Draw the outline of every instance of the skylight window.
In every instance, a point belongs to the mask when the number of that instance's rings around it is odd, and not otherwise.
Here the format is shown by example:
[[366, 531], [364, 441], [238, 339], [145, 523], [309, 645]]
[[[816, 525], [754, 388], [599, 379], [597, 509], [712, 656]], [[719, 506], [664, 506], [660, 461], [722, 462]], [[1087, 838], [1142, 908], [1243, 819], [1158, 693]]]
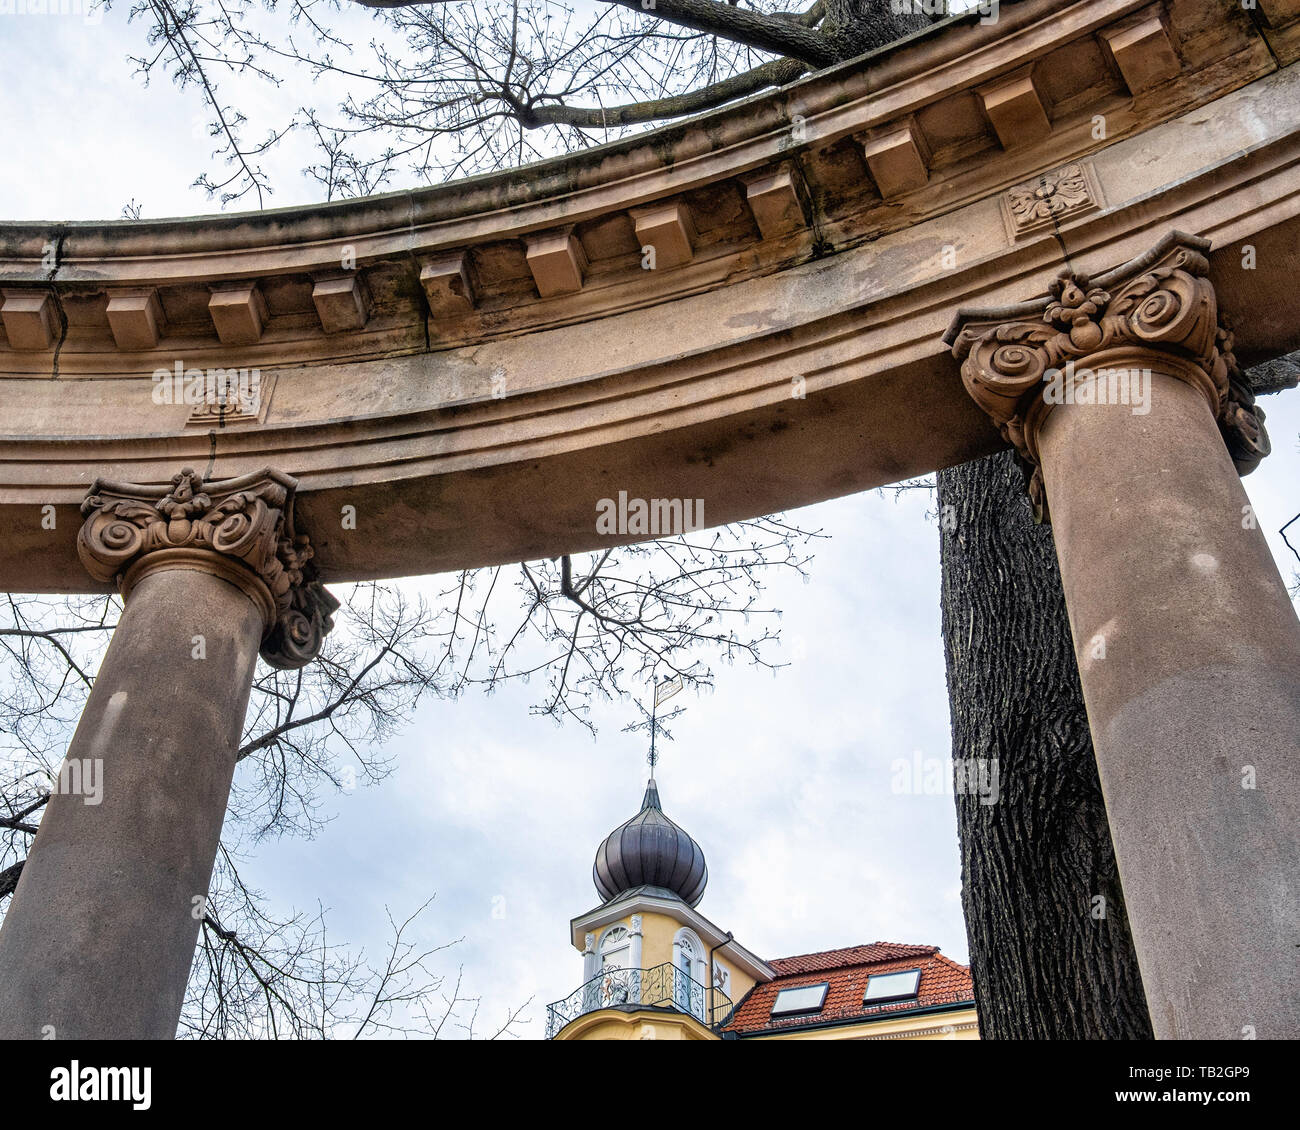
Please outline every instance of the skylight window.
[[863, 1003], [868, 1005], [915, 998], [918, 993], [921, 971], [918, 969], [891, 973], [869, 976]]
[[819, 984], [779, 990], [770, 1014], [773, 1018], [820, 1012], [828, 990], [828, 982]]

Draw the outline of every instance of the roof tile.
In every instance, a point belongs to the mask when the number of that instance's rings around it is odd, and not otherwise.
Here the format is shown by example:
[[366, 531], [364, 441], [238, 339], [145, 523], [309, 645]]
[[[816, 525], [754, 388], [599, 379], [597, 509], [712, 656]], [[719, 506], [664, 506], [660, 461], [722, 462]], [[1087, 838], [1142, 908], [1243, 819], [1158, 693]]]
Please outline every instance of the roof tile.
[[[768, 963], [778, 974], [772, 982], [756, 986], [738, 1005], [726, 1029], [742, 1034], [780, 1030], [836, 1020], [868, 1019], [951, 1003], [974, 1002], [973, 983], [969, 968], [948, 959], [934, 946], [879, 942], [772, 960]], [[922, 971], [916, 999], [869, 1006], [862, 1004], [869, 976], [918, 968]], [[771, 1009], [779, 990], [827, 982], [828, 989], [822, 1009], [817, 1014], [771, 1019]]]

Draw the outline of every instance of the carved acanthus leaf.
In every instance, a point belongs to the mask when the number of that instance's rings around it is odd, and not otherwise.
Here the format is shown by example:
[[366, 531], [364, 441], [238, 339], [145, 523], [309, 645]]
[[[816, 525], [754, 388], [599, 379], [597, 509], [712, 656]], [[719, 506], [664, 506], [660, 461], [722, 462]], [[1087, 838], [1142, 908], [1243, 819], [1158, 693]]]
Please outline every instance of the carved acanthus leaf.
[[975, 402], [986, 411], [1032, 471], [1029, 487], [1038, 516], [1045, 516], [1045, 497], [1038, 467], [1037, 430], [1048, 411], [1044, 394], [1047, 381], [1073, 361], [1078, 366], [1111, 365], [1133, 346], [1168, 353], [1194, 366], [1172, 366], [1170, 370], [1197, 385], [1209, 400], [1237, 466], [1245, 474], [1269, 451], [1262, 411], [1257, 408], [1231, 354], [1231, 334], [1220, 328], [1203, 242], [1177, 236], [1164, 241], [1164, 251], [1137, 262], [1130, 273], [1111, 272], [1100, 286], [1085, 274], [1067, 269], [1052, 283], [1041, 313], [1004, 318], [972, 316], [948, 335], [954, 355], [962, 362], [962, 380]]
[[1233, 334], [1224, 326], [1219, 329], [1218, 355], [1228, 387], [1223, 413], [1219, 422], [1220, 430], [1238, 473], [1244, 476], [1252, 472], [1271, 451], [1271, 444], [1265, 426], [1265, 416], [1236, 361]]
[[185, 468], [165, 487], [96, 481], [81, 506], [84, 521], [78, 537], [78, 552], [87, 571], [99, 582], [119, 581], [133, 564], [160, 550], [204, 550], [239, 563], [265, 586], [275, 613], [264, 634], [261, 652], [266, 662], [281, 668], [301, 667], [316, 655], [339, 604], [314, 577], [310, 540], [293, 529], [293, 497], [297, 482], [288, 476], [269, 470], [235, 479], [206, 483], [193, 469]]

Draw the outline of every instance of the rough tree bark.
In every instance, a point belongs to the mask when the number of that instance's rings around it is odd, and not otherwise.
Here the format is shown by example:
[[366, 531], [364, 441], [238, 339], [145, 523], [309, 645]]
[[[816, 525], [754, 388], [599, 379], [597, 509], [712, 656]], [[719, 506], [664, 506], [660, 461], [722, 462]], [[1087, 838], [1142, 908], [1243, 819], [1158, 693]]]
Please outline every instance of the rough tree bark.
[[825, 13], [819, 28], [822, 35], [831, 45], [833, 55], [839, 60], [846, 60], [887, 45], [910, 33], [928, 26], [931, 18], [919, 12], [893, 12], [887, 0], [826, 0]]
[[1034, 525], [1021, 469], [1009, 451], [939, 473], [943, 626], [955, 759], [996, 759], [1000, 791], [996, 804], [981, 804], [979, 795], [956, 796], [965, 913], [981, 1032], [985, 1039], [1151, 1039], [1152, 1034], [1104, 808], [1050, 527]]

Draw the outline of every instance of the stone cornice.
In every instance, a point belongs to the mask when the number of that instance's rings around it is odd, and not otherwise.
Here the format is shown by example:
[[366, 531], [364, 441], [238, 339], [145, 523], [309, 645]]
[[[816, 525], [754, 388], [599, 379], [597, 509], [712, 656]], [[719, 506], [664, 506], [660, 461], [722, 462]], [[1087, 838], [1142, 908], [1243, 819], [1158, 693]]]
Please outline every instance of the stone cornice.
[[[1158, 233], [1179, 228], [1214, 240], [1210, 267], [1220, 309], [1234, 321], [1242, 364], [1250, 365], [1300, 347], [1300, 299], [1293, 285], [1293, 243], [1300, 230], [1300, 66], [1279, 67], [1238, 7], [1176, 5], [1183, 74], [1138, 97], [1102, 85], [1053, 105], [1050, 136], [1015, 149], [931, 150], [928, 184], [883, 204], [854, 148], [789, 148], [786, 157], [800, 176], [822, 177], [840, 160], [841, 179], [820, 181], [809, 223], [819, 240], [873, 216], [893, 229], [842, 254], [812, 253], [810, 231], [765, 239], [736, 261], [723, 257], [697, 214], [687, 232], [696, 260], [658, 273], [635, 270], [636, 284], [588, 259], [582, 290], [504, 310], [469, 306], [466, 292], [493, 282], [455, 262], [432, 263], [424, 276], [405, 258], [409, 288], [496, 324], [496, 340], [452, 348], [418, 323], [404, 323], [409, 349], [374, 328], [386, 307], [385, 287], [353, 288], [325, 279], [320, 303], [338, 326], [371, 310], [364, 329], [314, 335], [311, 278], [266, 289], [268, 323], [258, 345], [211, 347], [200, 327], [134, 293], [118, 304], [119, 322], [141, 341], [156, 327], [173, 360], [225, 369], [265, 360], [260, 411], [193, 425], [191, 407], [149, 400], [157, 355], [114, 352], [95, 281], [49, 287], [60, 303], [19, 305], [14, 322], [32, 341], [69, 318], [66, 341], [53, 353], [0, 350], [4, 437], [0, 437], [0, 575], [13, 591], [84, 591], [92, 585], [75, 552], [76, 509], [94, 477], [162, 484], [180, 465], [213, 466], [219, 477], [284, 466], [300, 481], [295, 511], [312, 532], [321, 579], [348, 581], [439, 572], [607, 548], [591, 517], [609, 483], [645, 498], [708, 498], [710, 521], [728, 522], [874, 487], [989, 454], [1005, 442], [963, 389], [957, 364], [939, 340], [955, 309], [1044, 293], [1064, 260], [1095, 273], [1147, 250]], [[1048, 226], [1004, 222], [1004, 188], [1050, 181], [1059, 168], [1072, 193]], [[1096, 59], [1074, 41], [1046, 56], [1036, 72], [1058, 88], [1073, 59]], [[249, 291], [223, 294], [222, 311], [255, 328], [263, 311]], [[600, 317], [599, 301], [635, 285], [643, 305]], [[548, 303], [570, 321], [542, 330], [517, 320]], [[796, 190], [788, 207], [763, 207], [768, 226], [797, 218], [806, 202]], [[1091, 139], [1089, 110], [1105, 110], [1111, 140]], [[949, 105], [916, 114], [921, 130], [943, 126]], [[852, 66], [809, 79], [845, 91]], [[789, 177], [760, 175], [761, 192], [793, 192]], [[1259, 247], [1257, 270], [1240, 270], [1243, 245]], [[307, 312], [283, 313], [295, 285]], [[354, 508], [359, 528], [340, 528], [342, 506]], [[365, 337], [374, 356], [344, 356]], [[253, 237], [273, 215], [246, 217]], [[207, 315], [207, 289], [186, 308]], [[1063, 167], [1082, 160], [1088, 169], [1081, 181]]]
[[[722, 110], [586, 153], [430, 189], [302, 208], [142, 223], [0, 224], [0, 274], [16, 327], [0, 340], [0, 372], [46, 374], [57, 342], [59, 374], [91, 376], [149, 372], [152, 357], [236, 357], [241, 364], [323, 363], [465, 344], [600, 317], [720, 287], [914, 224], [1100, 146], [1089, 131], [1095, 114], [1105, 113], [1109, 142], [1212, 98], [1277, 67], [1258, 24], [1241, 12], [1187, 13], [1160, 0], [1024, 0], [1004, 4], [995, 23], [957, 16], [908, 41]], [[649, 206], [674, 210], [699, 237], [655, 271], [641, 270], [639, 215]], [[1115, 35], [1133, 27], [1148, 28], [1142, 50], [1162, 44], [1173, 70], [1159, 76], [1161, 97], [1146, 98], [1150, 75], [1127, 66]], [[559, 291], [533, 245], [572, 232], [578, 269]], [[1029, 108], [1047, 129], [1027, 141], [1014, 116]], [[228, 288], [242, 295], [247, 311], [231, 324]], [[352, 294], [339, 291], [341, 266], [356, 276]], [[901, 177], [898, 162], [904, 152], [915, 156]]]
[[899, 1031], [879, 1034], [865, 1033], [858, 1038], [877, 1041], [898, 1040], [911, 1040], [927, 1037], [949, 1037], [958, 1032], [974, 1031], [978, 1032], [978, 1019], [972, 1020], [941, 1025], [935, 1025], [914, 1029], [904, 1029]]
[[1243, 380], [1234, 355], [1232, 334], [1220, 324], [1214, 288], [1208, 278], [1210, 241], [1176, 231], [1165, 236], [1148, 253], [1097, 276], [1067, 268], [1051, 283], [1049, 295], [1028, 302], [999, 308], [959, 311], [944, 338], [958, 361], [966, 390], [1032, 470], [1029, 488], [1038, 518], [1047, 516], [1037, 439], [1044, 420], [1060, 400], [1055, 389], [1073, 397], [1076, 384], [1090, 383], [1093, 396], [1108, 371], [1130, 372], [1155, 366], [1163, 373], [1183, 380], [1200, 390], [1221, 428], [1239, 473], [1248, 474], [1270, 450], [1262, 414]]
[[296, 480], [271, 469], [229, 480], [209, 482], [187, 467], [163, 487], [96, 480], [81, 506], [84, 521], [77, 538], [77, 551], [88, 573], [99, 582], [117, 581], [125, 599], [147, 573], [166, 568], [200, 568], [240, 585], [261, 609], [265, 628], [260, 654], [272, 666], [289, 669], [303, 666], [316, 656], [339, 602], [314, 578], [310, 540], [294, 529], [293, 504]]
[[[1155, 4], [1149, 0], [1015, 0], [1004, 5], [997, 23], [981, 24], [976, 13], [950, 18], [920, 34], [781, 88], [627, 139], [508, 170], [452, 181], [440, 186], [304, 206], [148, 221], [42, 223], [27, 221], [0, 224], [0, 259], [6, 279], [27, 260], [39, 281], [54, 281], [40, 267], [43, 243], [53, 225], [66, 238], [65, 257], [55, 280], [101, 282], [104, 270], [154, 281], [192, 278], [216, 258], [239, 253], [305, 252], [295, 267], [321, 266], [334, 259], [335, 240], [352, 242], [362, 260], [541, 230], [607, 213], [611, 205], [630, 207], [748, 171], [779, 153], [813, 149], [870, 128], [889, 130], [892, 119], [914, 112], [944, 95], [978, 85], [1033, 55], [1052, 50]], [[802, 118], [799, 137], [791, 135], [791, 112]], [[310, 257], [323, 244], [331, 253], [327, 259]]]

